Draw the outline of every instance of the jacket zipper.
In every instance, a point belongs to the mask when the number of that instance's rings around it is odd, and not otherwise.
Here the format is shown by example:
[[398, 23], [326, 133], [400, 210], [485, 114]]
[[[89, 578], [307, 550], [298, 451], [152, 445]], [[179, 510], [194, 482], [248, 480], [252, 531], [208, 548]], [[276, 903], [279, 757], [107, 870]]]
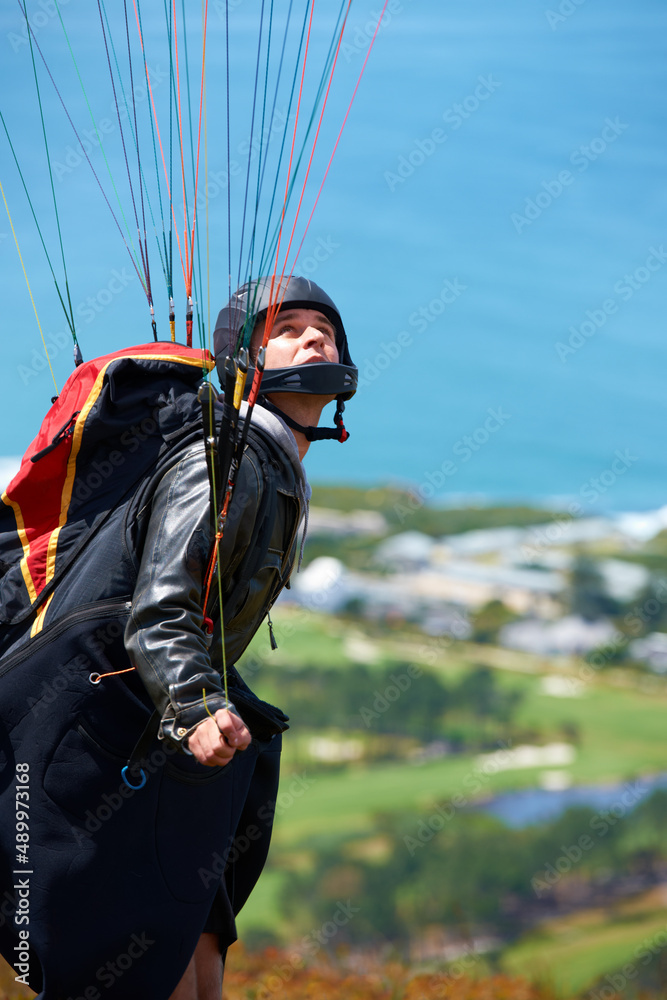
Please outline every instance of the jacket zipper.
[[98, 617], [103, 618], [112, 617], [124, 609], [129, 612], [131, 605], [131, 599], [124, 597], [88, 604], [67, 613], [40, 633], [34, 640], [30, 640], [9, 656], [0, 665], [0, 676], [2, 676], [28, 655], [38, 651], [45, 645], [56, 639], [74, 623]]

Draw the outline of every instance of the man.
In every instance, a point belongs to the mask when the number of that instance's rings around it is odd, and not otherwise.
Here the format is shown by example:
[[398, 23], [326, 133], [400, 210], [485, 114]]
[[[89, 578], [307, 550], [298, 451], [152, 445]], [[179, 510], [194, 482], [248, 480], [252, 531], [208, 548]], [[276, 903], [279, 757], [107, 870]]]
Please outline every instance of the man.
[[[271, 437], [283, 451], [283, 480], [263, 485], [280, 490], [282, 503], [290, 489], [285, 483], [284, 469], [292, 469], [300, 510], [296, 520], [284, 510], [276, 512], [270, 547], [271, 553], [282, 552], [279, 580], [265, 580], [258, 612], [252, 613], [242, 641], [245, 646], [291, 572], [296, 544], [295, 529], [311, 493], [300, 466], [312, 440], [319, 436], [346, 437], [340, 417], [343, 401], [351, 395], [356, 378], [340, 317], [333, 303], [317, 286], [303, 278], [294, 278], [276, 294], [282, 304], [272, 326], [266, 348], [264, 386], [250, 426]], [[264, 833], [227, 872], [190, 963], [171, 1000], [219, 1000], [222, 986], [223, 954], [235, 936], [231, 912], [238, 912], [258, 876], [266, 856], [271, 829], [256, 814], [265, 815], [267, 803], [276, 802], [279, 735], [274, 735], [253, 769], [238, 754], [250, 746], [251, 732], [231, 706], [218, 708], [213, 717], [200, 714], [200, 719], [188, 728], [187, 749], [205, 766], [237, 767], [241, 776], [235, 787], [246, 804], [236, 828], [240, 834], [249, 826]], [[215, 352], [219, 370], [250, 309], [258, 313], [249, 349], [254, 362], [264, 336], [270, 283], [263, 281], [240, 289], [219, 317], [215, 335]], [[144, 620], [165, 622], [164, 607], [151, 594], [150, 571], [139, 574], [132, 621], [125, 636], [128, 649], [156, 704], [165, 706], [145, 675], [147, 664], [141, 657], [141, 625]], [[261, 448], [258, 442], [248, 447], [241, 463], [237, 490], [247, 498], [254, 497], [260, 482]], [[234, 646], [236, 637], [244, 631], [244, 623], [233, 610], [225, 612], [226, 643], [232, 662], [239, 655]], [[223, 543], [222, 569], [225, 576], [238, 558], [237, 520], [231, 518], [232, 543]], [[323, 407], [338, 396], [338, 427], [333, 431], [316, 431]], [[233, 703], [240, 693], [237, 673], [231, 671], [229, 697]], [[161, 567], [164, 563], [162, 550], [152, 554], [149, 565]], [[252, 519], [255, 505], [251, 498], [242, 516], [247, 522]], [[290, 391], [296, 370], [301, 370], [298, 391]], [[191, 489], [185, 480], [179, 492], [190, 497]], [[162, 491], [173, 489], [172, 475], [163, 484]], [[212, 711], [217, 701], [214, 694], [206, 703]], [[145, 609], [154, 602], [160, 609], [158, 613]], [[265, 567], [255, 575], [255, 584], [266, 571]], [[166, 540], [169, 536], [168, 523], [162, 526]]]
[[[257, 881], [268, 851], [285, 714], [254, 696], [234, 667], [291, 574], [310, 492], [301, 463], [312, 439], [345, 439], [342, 410], [357, 385], [339, 312], [325, 293], [307, 279], [293, 278], [274, 290], [280, 308], [268, 339], [260, 397], [253, 411], [219, 550], [220, 582], [207, 606], [204, 594], [215, 528], [196, 386], [201, 375], [201, 359], [175, 345], [145, 345], [95, 360], [73, 372], [48, 421], [48, 434], [35, 440], [21, 469], [28, 491], [8, 486], [2, 505], [0, 592], [0, 950], [35, 989], [42, 1000], [134, 998], [220, 1000], [223, 955], [235, 936], [234, 918]], [[256, 324], [250, 344], [253, 363], [264, 334], [271, 282], [261, 279], [237, 292], [219, 317], [215, 337], [216, 361], [220, 372], [244, 325]], [[56, 513], [44, 522], [48, 549], [33, 531], [27, 545], [23, 516], [32, 504]], [[317, 428], [321, 410], [336, 398], [335, 428]], [[235, 849], [235, 839], [253, 830], [248, 849]]]

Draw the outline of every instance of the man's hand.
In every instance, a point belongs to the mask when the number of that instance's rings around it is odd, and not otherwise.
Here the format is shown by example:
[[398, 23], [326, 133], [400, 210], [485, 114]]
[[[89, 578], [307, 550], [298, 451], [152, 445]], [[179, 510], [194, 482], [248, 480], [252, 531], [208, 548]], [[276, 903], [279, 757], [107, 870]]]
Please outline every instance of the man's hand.
[[208, 766], [224, 766], [231, 760], [236, 751], [244, 750], [251, 743], [251, 734], [239, 716], [227, 710], [218, 710], [213, 717], [208, 718], [198, 725], [188, 740], [188, 747], [200, 764]]

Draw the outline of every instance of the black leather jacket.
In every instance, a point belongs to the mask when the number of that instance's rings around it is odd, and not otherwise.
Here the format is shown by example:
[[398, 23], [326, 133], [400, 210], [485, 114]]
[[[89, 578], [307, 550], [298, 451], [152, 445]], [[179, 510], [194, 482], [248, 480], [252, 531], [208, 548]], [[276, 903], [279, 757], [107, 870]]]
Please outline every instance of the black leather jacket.
[[[212, 540], [209, 481], [203, 444], [190, 445], [161, 479], [149, 510], [141, 513], [148, 521], [125, 641], [126, 649], [162, 719], [159, 735], [184, 746], [188, 736], [203, 719], [248, 692], [232, 666], [246, 648], [276, 598], [286, 584], [294, 564], [297, 530], [310, 494], [292, 437], [283, 424], [258, 407], [251, 427], [256, 428], [243, 455], [220, 549], [225, 654], [228, 667], [229, 700], [225, 699], [219, 609], [214, 608], [215, 630], [210, 637], [203, 627], [202, 596]], [[285, 718], [279, 711], [277, 731], [286, 728]], [[282, 436], [287, 451], [275, 440]], [[217, 594], [217, 582], [214, 578], [212, 592]], [[265, 540], [257, 549], [258, 536]]]

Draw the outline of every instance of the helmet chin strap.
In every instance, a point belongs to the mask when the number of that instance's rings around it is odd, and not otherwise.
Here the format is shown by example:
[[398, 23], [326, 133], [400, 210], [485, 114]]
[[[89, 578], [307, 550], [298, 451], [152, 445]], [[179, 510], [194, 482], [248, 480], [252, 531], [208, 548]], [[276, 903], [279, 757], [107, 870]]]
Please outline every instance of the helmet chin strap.
[[322, 428], [314, 426], [304, 426], [295, 421], [265, 396], [262, 396], [259, 401], [264, 407], [282, 418], [289, 427], [303, 434], [309, 442], [321, 440], [337, 440], [342, 443], [350, 437], [344, 426], [343, 419], [344, 402], [338, 398], [336, 411], [334, 417], [335, 428]]

